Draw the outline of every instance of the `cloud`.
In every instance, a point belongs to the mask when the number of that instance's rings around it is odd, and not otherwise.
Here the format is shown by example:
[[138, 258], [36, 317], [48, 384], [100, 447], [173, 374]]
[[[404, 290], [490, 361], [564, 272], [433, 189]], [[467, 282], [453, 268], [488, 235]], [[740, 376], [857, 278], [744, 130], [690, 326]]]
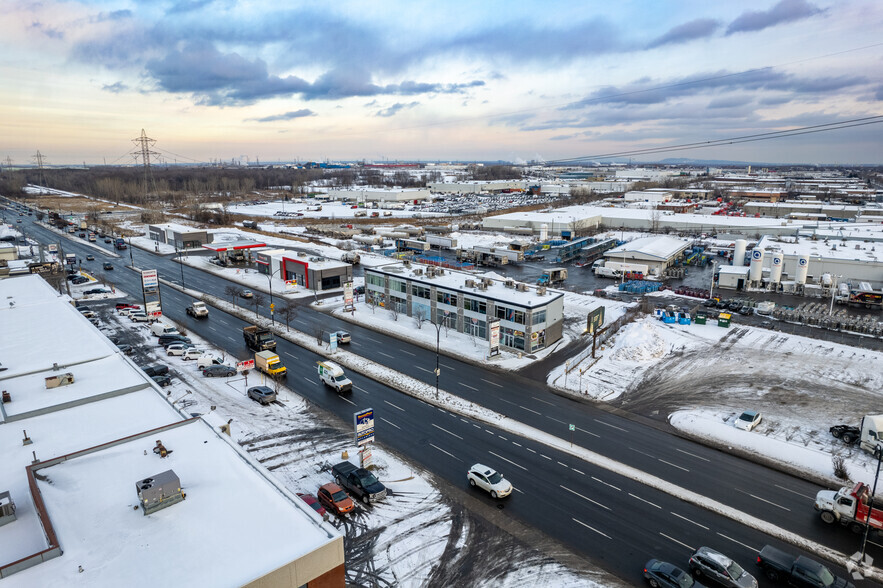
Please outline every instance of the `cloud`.
[[92, 23], [115, 22], [133, 18], [134, 14], [131, 10], [125, 9], [108, 12], [102, 12], [90, 18], [89, 21]]
[[399, 112], [406, 109], [410, 109], [415, 107], [421, 103], [415, 101], [406, 104], [404, 103], [397, 103], [385, 109], [378, 111], [374, 116], [381, 117], [389, 117], [393, 116]]
[[64, 39], [64, 32], [55, 28], [49, 27], [38, 21], [34, 21], [29, 27], [31, 29], [39, 32], [47, 37], [54, 39]]
[[316, 116], [316, 113], [308, 109], [301, 109], [296, 111], [290, 111], [282, 114], [266, 116], [266, 117], [246, 119], [248, 121], [265, 122], [286, 121], [306, 117]]
[[781, 0], [768, 11], [748, 11], [743, 13], [729, 24], [726, 33], [728, 35], [740, 32], [747, 32], [758, 31], [787, 22], [791, 22], [804, 19], [825, 11], [804, 0]]
[[879, 100], [883, 101], [883, 85], [879, 85], [874, 95], [877, 100]]
[[646, 48], [650, 49], [669, 44], [679, 44], [701, 38], [711, 36], [721, 25], [719, 20], [707, 18], [696, 19], [675, 27], [649, 43]]
[[753, 98], [742, 96], [726, 96], [714, 99], [709, 102], [707, 108], [712, 109], [732, 108], [734, 107], [747, 105], [753, 102]]
[[129, 86], [121, 82], [117, 82], [109, 85], [103, 85], [101, 90], [107, 91], [113, 93], [119, 93], [128, 90]]

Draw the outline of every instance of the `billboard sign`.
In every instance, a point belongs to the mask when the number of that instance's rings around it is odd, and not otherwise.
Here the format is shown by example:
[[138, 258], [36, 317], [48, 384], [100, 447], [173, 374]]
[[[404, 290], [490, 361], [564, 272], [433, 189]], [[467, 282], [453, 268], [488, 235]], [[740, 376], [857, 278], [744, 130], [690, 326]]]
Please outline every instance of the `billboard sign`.
[[373, 409], [369, 408], [354, 413], [355, 442], [359, 446], [374, 442], [375, 438], [374, 432], [375, 430]]
[[141, 274], [142, 276], [142, 288], [145, 293], [154, 292], [158, 289], [158, 277], [157, 270], [142, 270]]
[[346, 282], [344, 285], [344, 304], [345, 308], [353, 308], [353, 282]]
[[490, 352], [491, 356], [499, 354], [500, 328], [500, 319], [494, 319], [488, 322], [490, 337], [489, 336]]
[[241, 372], [245, 370], [250, 370], [254, 369], [255, 363], [254, 359], [250, 359], [252, 360], [248, 360], [237, 362], [236, 366], [237, 372]]
[[587, 319], [587, 329], [590, 334], [593, 334], [599, 331], [603, 325], [605, 314], [605, 306], [601, 306], [589, 312]]
[[58, 245], [56, 244], [47, 244], [47, 249], [49, 253], [57, 253], [58, 251]]
[[336, 351], [338, 346], [338, 337], [337, 332], [333, 332], [329, 334], [330, 351], [332, 352]]
[[145, 312], [148, 316], [157, 317], [162, 316], [162, 314], [160, 302], [156, 301], [150, 301], [145, 303]]

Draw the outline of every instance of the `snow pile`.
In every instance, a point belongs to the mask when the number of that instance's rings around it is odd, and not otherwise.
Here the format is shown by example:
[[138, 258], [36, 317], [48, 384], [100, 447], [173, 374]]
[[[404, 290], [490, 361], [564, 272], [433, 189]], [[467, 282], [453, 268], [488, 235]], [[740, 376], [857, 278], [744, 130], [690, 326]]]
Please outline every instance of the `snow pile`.
[[639, 323], [634, 323], [626, 326], [618, 337], [613, 348], [612, 359], [616, 361], [626, 361], [645, 362], [662, 358], [669, 350], [671, 346], [661, 337], [659, 331], [653, 323], [644, 321]]

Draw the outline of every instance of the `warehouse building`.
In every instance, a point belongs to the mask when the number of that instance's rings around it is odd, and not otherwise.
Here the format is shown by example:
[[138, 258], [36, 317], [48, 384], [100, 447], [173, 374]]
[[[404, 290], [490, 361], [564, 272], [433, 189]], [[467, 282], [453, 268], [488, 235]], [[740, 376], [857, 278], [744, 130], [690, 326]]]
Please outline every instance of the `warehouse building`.
[[540, 286], [534, 286], [496, 277], [482, 277], [432, 266], [414, 266], [407, 262], [365, 268], [366, 302], [389, 308], [404, 315], [421, 318], [436, 324], [441, 324], [483, 340], [489, 340], [489, 323], [496, 319], [500, 321], [500, 347], [515, 352], [535, 352], [551, 346], [561, 338], [563, 329], [563, 293]]
[[656, 236], [637, 239], [604, 252], [604, 257], [609, 261], [642, 264], [647, 265], [651, 274], [660, 276], [668, 268], [676, 265], [690, 245], [688, 241], [667, 236]]
[[0, 280], [0, 295], [6, 302], [0, 310], [0, 323], [11, 332], [26, 332], [40, 343], [40, 353], [8, 336], [0, 342], [0, 387], [4, 391], [0, 404], [0, 580], [7, 587], [114, 586], [147, 583], [158, 586], [339, 587], [345, 586], [344, 547], [341, 533], [272, 477], [266, 469], [244, 452], [225, 430], [229, 423], [215, 412], [192, 415], [171, 398], [82, 315], [37, 275]]

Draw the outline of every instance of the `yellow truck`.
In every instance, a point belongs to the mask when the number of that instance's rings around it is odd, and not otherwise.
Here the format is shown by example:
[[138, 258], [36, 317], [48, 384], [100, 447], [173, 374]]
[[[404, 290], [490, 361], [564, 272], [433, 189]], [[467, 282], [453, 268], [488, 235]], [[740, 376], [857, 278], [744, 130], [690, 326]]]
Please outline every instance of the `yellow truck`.
[[275, 379], [287, 377], [287, 369], [282, 363], [278, 355], [272, 351], [265, 350], [255, 353], [255, 367], [262, 372]]

